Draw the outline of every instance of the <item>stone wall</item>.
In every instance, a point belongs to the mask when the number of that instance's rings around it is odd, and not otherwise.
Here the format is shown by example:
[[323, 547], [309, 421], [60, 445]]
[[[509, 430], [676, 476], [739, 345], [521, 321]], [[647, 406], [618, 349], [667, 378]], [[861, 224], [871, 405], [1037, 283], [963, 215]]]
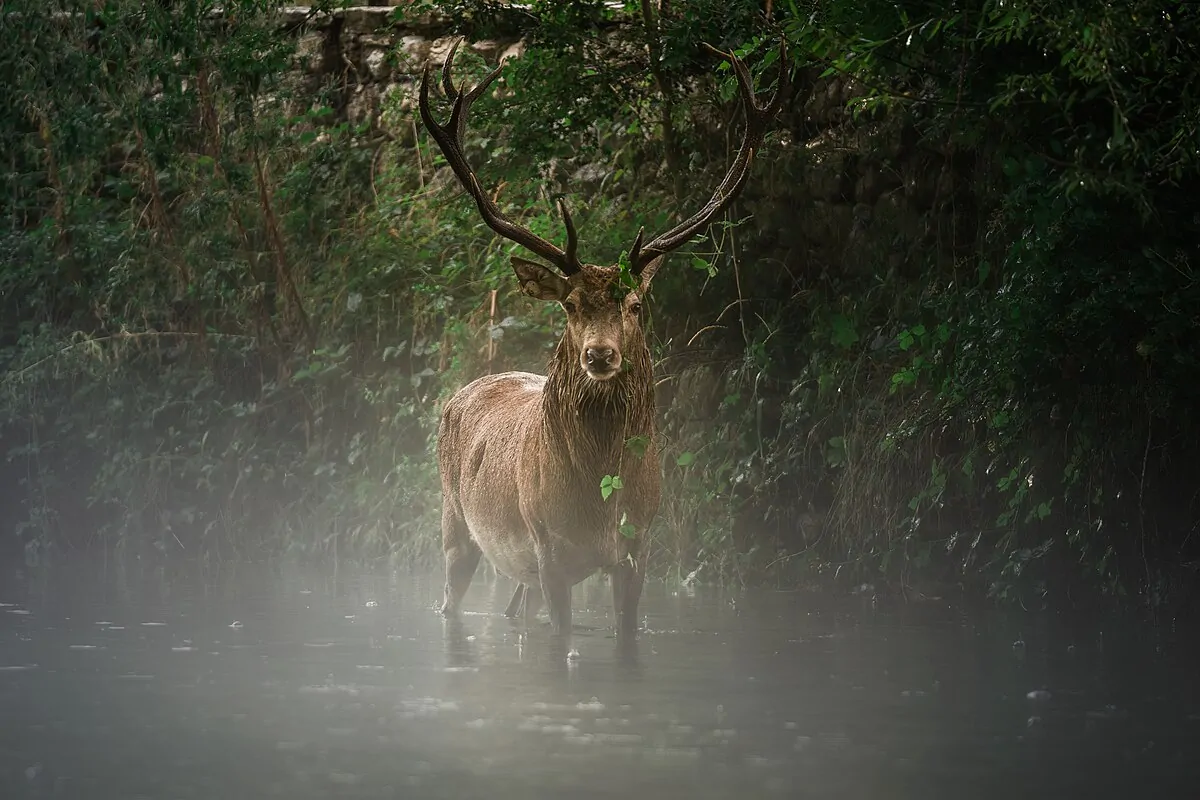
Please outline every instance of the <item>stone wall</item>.
[[[281, 32], [298, 37], [296, 60], [303, 87], [315, 96], [322, 88], [334, 87], [334, 110], [341, 118], [354, 123], [387, 124], [386, 111], [390, 106], [405, 116], [415, 103], [416, 89], [425, 62], [440, 66], [459, 35], [452, 33], [449, 21], [435, 14], [405, 12], [406, 0], [392, 0], [325, 13], [301, 6], [285, 8], [281, 14]], [[492, 65], [521, 54], [524, 44], [515, 37], [506, 40], [465, 41], [460, 48], [473, 50]], [[406, 136], [402, 128], [392, 132]]]
[[[397, 93], [401, 94], [399, 109], [406, 111], [415, 99], [415, 87], [424, 64], [429, 60], [440, 66], [457, 37], [450, 35], [447, 21], [429, 15], [415, 16], [389, 5], [353, 7], [329, 13], [316, 13], [305, 7], [291, 7], [283, 11], [282, 30], [298, 37], [296, 59], [303, 87], [315, 95], [324, 88], [332, 86], [334, 92], [333, 107], [340, 117], [354, 123], [379, 123], [390, 99]], [[522, 46], [515, 39], [507, 42], [483, 41], [463, 44], [485, 57], [490, 63], [519, 54]]]

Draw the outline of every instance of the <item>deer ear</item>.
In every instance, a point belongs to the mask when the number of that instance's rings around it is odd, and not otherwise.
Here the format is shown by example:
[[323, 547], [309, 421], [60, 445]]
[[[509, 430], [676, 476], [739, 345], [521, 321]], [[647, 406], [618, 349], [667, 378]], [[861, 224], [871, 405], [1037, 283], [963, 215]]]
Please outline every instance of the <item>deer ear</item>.
[[513, 256], [511, 260], [514, 271], [518, 278], [521, 291], [526, 295], [536, 299], [551, 301], [561, 301], [572, 290], [567, 280], [544, 265]]

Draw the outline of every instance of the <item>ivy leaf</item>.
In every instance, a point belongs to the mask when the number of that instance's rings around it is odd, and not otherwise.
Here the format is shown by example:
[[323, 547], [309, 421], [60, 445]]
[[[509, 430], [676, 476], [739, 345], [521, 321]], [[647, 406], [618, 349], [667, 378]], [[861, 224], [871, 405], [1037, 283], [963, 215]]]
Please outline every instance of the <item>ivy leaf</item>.
[[627, 251], [622, 251], [618, 259], [618, 283], [611, 288], [614, 299], [620, 301], [629, 293], [638, 289], [640, 285], [638, 277], [633, 274]]
[[623, 489], [623, 484], [619, 475], [606, 475], [602, 477], [600, 484], [600, 491], [603, 499], [607, 500], [615, 490]]
[[626, 440], [625, 444], [628, 449], [638, 457], [643, 457], [647, 451], [650, 443], [650, 438], [646, 435], [635, 435]]
[[618, 529], [623, 537], [631, 539], [636, 538], [637, 534], [637, 530], [635, 526], [628, 521], [627, 514], [623, 513]]

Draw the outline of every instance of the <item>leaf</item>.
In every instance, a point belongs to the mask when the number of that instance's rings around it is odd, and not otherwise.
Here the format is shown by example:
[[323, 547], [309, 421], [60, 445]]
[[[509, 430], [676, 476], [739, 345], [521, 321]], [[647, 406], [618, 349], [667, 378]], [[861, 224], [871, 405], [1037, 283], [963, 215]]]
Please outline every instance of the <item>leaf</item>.
[[644, 457], [651, 441], [648, 435], [636, 435], [626, 439], [625, 446], [638, 457]]
[[914, 385], [916, 382], [916, 373], [910, 368], [906, 368], [893, 374], [891, 378], [891, 391], [896, 391], [899, 387]]
[[606, 475], [602, 477], [600, 484], [600, 491], [603, 499], [606, 500], [611, 496], [614, 491], [623, 488], [623, 484], [620, 477], [616, 475]]
[[676, 464], [681, 467], [686, 467], [691, 465], [694, 461], [694, 455], [691, 451], [686, 451], [681, 453], [676, 460]]
[[832, 343], [838, 347], [849, 348], [859, 341], [860, 338], [851, 320], [847, 316], [840, 314], [832, 316], [831, 323], [832, 330], [831, 339]]
[[618, 529], [622, 536], [631, 539], [636, 538], [637, 534], [637, 528], [631, 523], [628, 520], [627, 514], [623, 513]]

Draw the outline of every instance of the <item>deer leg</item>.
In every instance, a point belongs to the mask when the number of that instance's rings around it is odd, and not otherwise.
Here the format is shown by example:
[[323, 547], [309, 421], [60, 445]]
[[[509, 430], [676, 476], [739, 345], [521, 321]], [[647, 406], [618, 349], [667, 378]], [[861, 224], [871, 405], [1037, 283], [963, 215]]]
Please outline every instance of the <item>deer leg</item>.
[[542, 591], [548, 607], [552, 632], [556, 635], [565, 635], [570, 633], [572, 613], [571, 606], [571, 588], [566, 580], [560, 576], [548, 576], [542, 572]]
[[521, 617], [528, 623], [535, 620], [541, 606], [542, 597], [539, 586], [533, 586], [526, 584], [518, 584], [508, 606], [505, 611], [505, 616], [511, 619]]
[[523, 617], [526, 624], [530, 624], [535, 621], [542, 604], [543, 596], [540, 586], [536, 586], [526, 585], [524, 595]]
[[[545, 551], [538, 553], [538, 569], [542, 594], [548, 607], [552, 631], [556, 635], [565, 635], [571, 632], [571, 584], [551, 560]], [[533, 605], [527, 592], [526, 603], [527, 622], [531, 618], [528, 612]]]
[[516, 588], [512, 597], [504, 613], [507, 618], [515, 618], [522, 613], [526, 599], [526, 595], [528, 591], [528, 587], [524, 584], [519, 583]]
[[626, 559], [613, 568], [611, 575], [615, 624], [618, 637], [634, 637], [638, 629], [637, 611], [644, 583], [644, 571]]
[[451, 503], [444, 503], [442, 521], [443, 545], [445, 560], [446, 578], [444, 601], [441, 607], [441, 614], [449, 616], [457, 613], [461, 602], [472, 580], [482, 554], [481, 550], [471, 537], [465, 521]]

